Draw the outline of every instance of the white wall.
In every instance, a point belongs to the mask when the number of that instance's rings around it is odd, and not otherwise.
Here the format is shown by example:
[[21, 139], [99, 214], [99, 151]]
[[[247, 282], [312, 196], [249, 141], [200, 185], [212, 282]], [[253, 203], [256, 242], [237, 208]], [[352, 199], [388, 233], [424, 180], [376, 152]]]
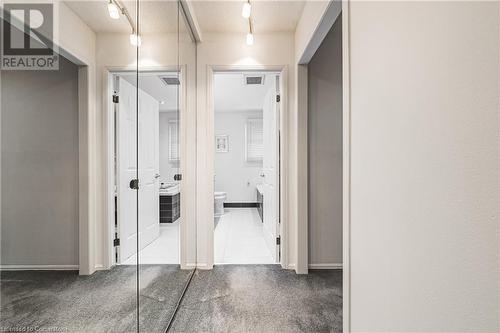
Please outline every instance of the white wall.
[[170, 121], [178, 121], [178, 114], [176, 111], [168, 112], [161, 111], [159, 114], [159, 164], [160, 182], [166, 183], [170, 183], [174, 182], [174, 175], [179, 173], [179, 168], [180, 164], [179, 161], [170, 161], [169, 156], [169, 147], [170, 143], [169, 136], [169, 131]]
[[95, 249], [96, 244], [95, 239], [100, 213], [98, 205], [100, 201], [97, 179], [99, 171], [100, 155], [98, 155], [98, 118], [96, 112], [96, 35], [83, 21], [62, 2], [58, 1], [59, 46], [63, 55], [75, 63], [79, 64], [79, 99], [80, 103], [79, 116], [79, 147], [80, 151], [79, 176], [79, 218], [80, 222], [79, 233], [79, 266], [80, 274], [91, 274], [98, 267]]
[[[287, 97], [290, 102], [285, 112], [286, 118], [281, 120], [288, 126], [289, 113], [293, 112], [294, 91], [293, 86], [294, 70], [294, 33], [256, 34], [254, 46], [247, 46], [245, 42], [245, 34], [226, 34], [208, 33], [203, 35], [203, 42], [198, 45], [197, 65], [198, 69], [197, 112], [198, 116], [197, 124], [212, 124], [213, 120], [207, 112], [207, 66], [212, 65], [255, 67], [266, 65], [270, 66], [285, 65], [288, 70], [288, 86]], [[213, 202], [206, 199], [213, 196], [214, 189], [213, 178], [205, 175], [213, 175], [215, 166], [208, 164], [210, 154], [214, 153], [214, 133], [210, 126], [199, 126], [197, 135], [198, 139], [197, 170], [206, 170], [206, 174], [198, 178], [197, 190], [198, 218], [198, 262], [200, 267], [211, 268], [213, 261]], [[289, 212], [285, 211], [282, 214], [283, 219], [287, 221], [289, 232], [288, 237], [289, 243], [284, 245], [290, 249], [290, 256], [284, 263], [285, 267], [293, 267], [295, 263], [295, 221], [289, 218]]]
[[351, 160], [351, 327], [353, 332], [462, 331], [499, 332], [500, 258], [499, 220], [500, 212], [500, 103], [500, 2], [360, 2], [352, 1], [349, 10], [350, 42]]
[[245, 202], [257, 202], [256, 193], [256, 185], [261, 183], [262, 162], [245, 162], [245, 126], [247, 119], [262, 119], [263, 114], [262, 111], [241, 111], [215, 112], [215, 135], [228, 135], [229, 147], [229, 152], [225, 153], [215, 153], [215, 191], [223, 191], [227, 193], [227, 198], [226, 202], [240, 203]]
[[311, 41], [315, 38], [315, 34], [330, 4], [330, 1], [326, 0], [319, 0], [317, 1], [307, 1], [304, 6], [300, 19], [297, 25], [294, 38], [295, 38], [295, 59], [297, 64], [298, 64], [304, 53], [307, 52], [307, 48]]
[[2, 126], [1, 130], [2, 136], [2, 185], [1, 266], [28, 266], [32, 268], [60, 268], [77, 269], [79, 262], [78, 242], [79, 216], [78, 189], [78, 67], [61, 56], [58, 71], [3, 71], [2, 76]]
[[323, 268], [342, 267], [343, 246], [342, 239], [342, 193], [343, 189], [342, 184], [343, 175], [342, 164], [342, 134], [342, 21], [339, 17], [308, 65], [308, 199], [308, 228], [309, 268]]

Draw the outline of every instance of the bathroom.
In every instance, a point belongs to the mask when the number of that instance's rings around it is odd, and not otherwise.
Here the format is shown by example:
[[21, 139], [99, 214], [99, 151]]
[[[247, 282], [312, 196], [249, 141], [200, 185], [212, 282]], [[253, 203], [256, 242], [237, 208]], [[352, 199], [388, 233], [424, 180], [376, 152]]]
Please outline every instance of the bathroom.
[[279, 225], [278, 221], [279, 157], [279, 74], [268, 72], [222, 72], [214, 74], [214, 104], [215, 116], [214, 120], [215, 138], [214, 159], [215, 163], [214, 196], [214, 264], [279, 264]]

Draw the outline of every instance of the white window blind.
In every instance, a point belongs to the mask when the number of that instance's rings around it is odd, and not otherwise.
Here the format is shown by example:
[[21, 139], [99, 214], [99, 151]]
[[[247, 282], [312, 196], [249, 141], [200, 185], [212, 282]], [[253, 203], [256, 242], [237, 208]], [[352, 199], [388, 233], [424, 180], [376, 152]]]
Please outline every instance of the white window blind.
[[176, 120], [170, 120], [169, 123], [169, 160], [172, 161], [178, 161], [179, 159], [179, 144], [178, 125], [178, 121]]
[[263, 119], [248, 119], [246, 123], [245, 134], [246, 141], [245, 150], [246, 162], [259, 162], [263, 161]]

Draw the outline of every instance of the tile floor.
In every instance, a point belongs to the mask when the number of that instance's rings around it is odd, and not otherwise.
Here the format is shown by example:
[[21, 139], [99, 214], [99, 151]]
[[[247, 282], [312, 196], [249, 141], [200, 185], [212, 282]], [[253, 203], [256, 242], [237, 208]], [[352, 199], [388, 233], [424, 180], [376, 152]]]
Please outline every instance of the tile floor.
[[265, 241], [263, 231], [263, 225], [256, 208], [226, 208], [226, 212], [220, 219], [214, 231], [214, 240], [215, 264], [275, 264], [270, 251]]
[[[160, 236], [150, 244], [139, 252], [139, 261], [141, 265], [146, 264], [180, 264], [179, 253], [179, 228], [180, 218], [177, 221], [169, 224], [164, 223], [160, 225]], [[121, 264], [126, 265], [135, 265], [137, 261], [137, 256], [133, 255]]]

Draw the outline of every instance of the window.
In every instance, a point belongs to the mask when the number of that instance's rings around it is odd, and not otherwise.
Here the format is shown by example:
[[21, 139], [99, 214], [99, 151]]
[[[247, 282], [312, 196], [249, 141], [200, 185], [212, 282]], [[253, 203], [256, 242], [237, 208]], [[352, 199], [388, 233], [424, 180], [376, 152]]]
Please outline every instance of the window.
[[245, 156], [246, 162], [263, 162], [263, 119], [248, 119], [246, 123], [245, 130]]
[[169, 123], [169, 160], [172, 161], [179, 161], [179, 146], [178, 125], [178, 121], [176, 120], [170, 120]]

